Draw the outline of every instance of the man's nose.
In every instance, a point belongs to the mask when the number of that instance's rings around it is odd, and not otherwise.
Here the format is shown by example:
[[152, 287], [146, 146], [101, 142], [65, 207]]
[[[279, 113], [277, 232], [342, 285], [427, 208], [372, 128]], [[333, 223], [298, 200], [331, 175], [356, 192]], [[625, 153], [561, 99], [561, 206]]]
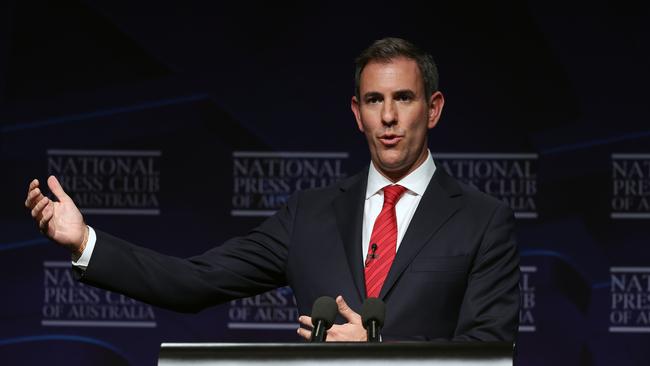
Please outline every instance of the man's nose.
[[383, 103], [382, 112], [382, 123], [389, 125], [391, 125], [397, 123], [397, 111], [394, 105], [394, 102], [388, 100]]

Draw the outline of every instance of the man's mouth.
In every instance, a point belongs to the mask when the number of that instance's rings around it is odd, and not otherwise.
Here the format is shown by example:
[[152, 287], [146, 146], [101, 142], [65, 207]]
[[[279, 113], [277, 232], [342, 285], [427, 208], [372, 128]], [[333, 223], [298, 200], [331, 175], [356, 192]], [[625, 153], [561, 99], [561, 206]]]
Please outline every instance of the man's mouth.
[[397, 135], [383, 135], [379, 137], [379, 139], [383, 145], [388, 147], [397, 145], [403, 138], [403, 136]]

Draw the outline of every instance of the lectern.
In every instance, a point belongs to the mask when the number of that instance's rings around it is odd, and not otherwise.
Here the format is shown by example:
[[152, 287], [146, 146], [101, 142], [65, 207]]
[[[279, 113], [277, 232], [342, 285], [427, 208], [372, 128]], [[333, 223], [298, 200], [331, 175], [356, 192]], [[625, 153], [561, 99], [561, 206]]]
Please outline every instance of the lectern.
[[477, 365], [482, 366], [513, 366], [513, 347], [511, 343], [453, 342], [439, 343], [435, 342], [347, 343], [340, 343], [219, 343], [162, 343], [159, 360], [159, 366], [175, 366], [188, 365], [199, 366], [216, 365], [220, 366], [231, 365], [263, 365], [267, 366], [302, 365], [389, 365], [412, 366], [418, 365], [463, 366]]

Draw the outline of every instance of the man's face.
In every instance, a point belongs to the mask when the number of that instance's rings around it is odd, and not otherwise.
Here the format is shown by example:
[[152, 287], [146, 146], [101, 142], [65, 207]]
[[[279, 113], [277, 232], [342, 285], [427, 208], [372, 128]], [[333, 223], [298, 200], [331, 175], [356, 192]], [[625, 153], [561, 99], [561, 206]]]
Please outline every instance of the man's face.
[[372, 160], [376, 168], [385, 176], [395, 182], [411, 172], [424, 162], [427, 156], [427, 131], [435, 126], [439, 119], [444, 103], [444, 98], [440, 92], [436, 92], [429, 96], [425, 96], [424, 85], [419, 68], [415, 60], [404, 58], [396, 58], [387, 63], [377, 62], [369, 62], [362, 71], [360, 78], [360, 100], [353, 96], [351, 105], [358, 127], [366, 135]]

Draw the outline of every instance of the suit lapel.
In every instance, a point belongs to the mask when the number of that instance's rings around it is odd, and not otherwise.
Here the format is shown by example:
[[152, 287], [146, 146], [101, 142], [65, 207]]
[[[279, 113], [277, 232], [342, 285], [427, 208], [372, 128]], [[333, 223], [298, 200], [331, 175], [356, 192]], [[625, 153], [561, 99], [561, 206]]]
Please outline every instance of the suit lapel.
[[367, 169], [340, 185], [341, 193], [334, 201], [333, 205], [339, 232], [344, 248], [349, 267], [356, 287], [359, 295], [359, 301], [362, 302], [365, 297], [365, 284], [362, 263], [362, 248], [361, 244], [364, 206], [367, 177], [368, 173]]
[[443, 165], [439, 165], [420, 202], [398, 249], [396, 256], [382, 288], [379, 297], [383, 299], [421, 249], [439, 229], [462, 205], [461, 192], [459, 185], [444, 171]]

